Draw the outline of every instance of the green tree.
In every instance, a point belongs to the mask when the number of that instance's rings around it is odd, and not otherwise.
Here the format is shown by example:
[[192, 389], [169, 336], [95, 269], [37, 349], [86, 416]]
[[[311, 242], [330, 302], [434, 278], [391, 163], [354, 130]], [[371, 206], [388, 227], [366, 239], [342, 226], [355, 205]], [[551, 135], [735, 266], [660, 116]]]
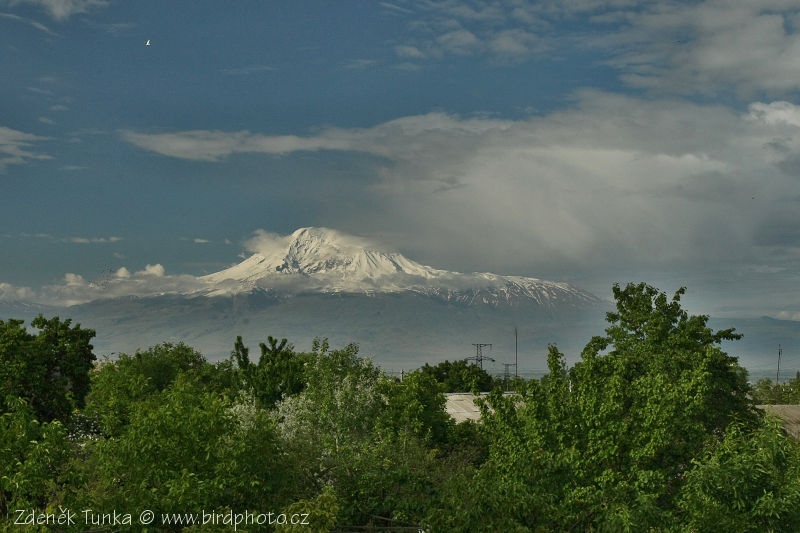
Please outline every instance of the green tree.
[[[339, 524], [384, 527], [387, 520], [418, 524], [434, 496], [433, 486], [436, 452], [426, 446], [426, 439], [433, 438], [439, 424], [444, 423], [435, 413], [442, 397], [426, 378], [414, 378], [405, 386], [392, 382], [368, 360], [359, 358], [357, 345], [350, 345], [343, 349], [330, 351], [317, 350], [306, 367], [307, 387], [299, 394], [286, 397], [278, 403], [275, 413], [283, 447], [294, 464], [300, 465], [296, 482], [302, 489], [301, 498], [309, 499], [331, 485], [337, 496]], [[402, 405], [402, 398], [411, 401], [409, 406]]]
[[753, 389], [753, 399], [756, 404], [796, 404], [800, 403], [800, 372], [798, 372], [795, 377], [786, 383], [775, 383], [768, 378], [759, 379]]
[[339, 506], [335, 492], [331, 486], [325, 486], [315, 498], [300, 500], [290, 505], [284, 512], [290, 517], [295, 514], [307, 514], [308, 525], [278, 525], [275, 530], [280, 533], [302, 532], [309, 533], [327, 533], [334, 529], [337, 522]]
[[251, 363], [249, 356], [249, 348], [245, 347], [242, 341], [242, 337], [238, 336], [235, 343], [232, 358], [236, 363], [242, 374], [245, 384], [251, 387], [262, 406], [271, 407], [284, 396], [296, 394], [302, 390], [305, 383], [304, 364], [307, 357], [295, 352], [292, 345], [287, 344], [287, 339], [282, 339], [279, 343], [276, 338], [268, 336], [268, 343], [259, 343], [261, 354], [257, 364]]
[[735, 423], [729, 427], [722, 441], [712, 446], [694, 461], [694, 466], [687, 474], [679, 505], [688, 530], [704, 532], [720, 531], [735, 532], [800, 532], [800, 444], [784, 434], [779, 420], [766, 416], [757, 427], [751, 428]]
[[376, 429], [394, 433], [406, 430], [427, 442], [444, 445], [455, 423], [445, 410], [446, 399], [440, 390], [439, 385], [430, 374], [426, 374], [418, 370], [408, 374], [403, 381], [384, 380], [378, 385], [386, 400], [386, 404], [376, 423]]
[[309, 361], [306, 373], [308, 381], [306, 388], [299, 394], [286, 397], [278, 403], [275, 415], [285, 448], [299, 458], [305, 469], [305, 480], [311, 484], [311, 494], [316, 494], [326, 485], [332, 483], [337, 471], [350, 469], [351, 465], [344, 457], [356, 442], [361, 442], [369, 438], [374, 424], [384, 405], [384, 399], [376, 386], [383, 378], [382, 373], [370, 362], [358, 357], [358, 346], [350, 345], [343, 349], [317, 354]]
[[693, 459], [702, 453], [708, 442], [721, 439], [732, 420], [751, 425], [755, 420], [745, 370], [719, 348], [720, 341], [739, 337], [730, 330], [713, 332], [706, 326], [707, 316], [690, 316], [680, 306], [681, 288], [670, 301], [665, 294], [645, 284], [614, 287], [617, 312], [608, 313], [606, 335], [593, 338], [582, 352], [582, 360], [568, 371], [561, 353], [551, 346], [548, 359], [550, 374], [538, 382], [531, 382], [521, 401], [493, 393], [483, 411], [484, 427], [490, 441], [490, 457], [477, 474], [478, 482], [496, 486], [493, 498], [506, 494], [510, 510], [515, 524], [533, 530], [640, 531], [675, 523], [676, 498]]
[[469, 392], [473, 391], [482, 392], [490, 391], [497, 385], [491, 375], [474, 363], [468, 363], [464, 360], [450, 361], [446, 360], [432, 367], [427, 363], [419, 369], [423, 375], [430, 376], [441, 385], [442, 392]]
[[263, 512], [289, 503], [291, 468], [278, 449], [274, 423], [252, 398], [242, 397], [235, 401], [215, 393], [206, 391], [196, 378], [182, 373], [172, 386], [133, 405], [129, 425], [120, 436], [101, 440], [95, 444], [94, 460], [88, 465], [86, 493], [76, 497], [83, 504], [101, 510], [150, 509], [156, 512], [195, 512], [201, 509], [221, 511], [233, 509], [238, 513], [248, 509]]
[[3, 518], [8, 517], [6, 524], [13, 522], [13, 510], [26, 509], [57, 512], [57, 507], [61, 502], [65, 483], [73, 481], [70, 470], [70, 459], [75, 452], [75, 445], [71, 442], [63, 425], [58, 421], [40, 423], [36, 419], [30, 406], [21, 398], [10, 399], [7, 411], [0, 415], [0, 525]]
[[119, 435], [129, 422], [131, 413], [136, 403], [171, 386], [180, 373], [191, 373], [199, 377], [210, 366], [198, 352], [184, 343], [175, 344], [163, 343], [149, 348], [143, 351], [137, 350], [134, 355], [120, 354], [116, 361], [106, 360], [91, 372], [91, 389], [87, 397], [84, 413], [95, 422], [105, 435]]
[[33, 409], [37, 420], [46, 422], [58, 419], [66, 422], [74, 409], [83, 407], [85, 397], [89, 389], [89, 372], [95, 360], [91, 339], [96, 335], [94, 330], [81, 328], [79, 323], [72, 327], [70, 318], [62, 322], [57, 316], [49, 320], [40, 315], [30, 323], [39, 332], [35, 335], [27, 332], [23, 325], [25, 321], [12, 319], [5, 322], [0, 320], [0, 410], [6, 412], [9, 408], [9, 402], [18, 397], [26, 400]]

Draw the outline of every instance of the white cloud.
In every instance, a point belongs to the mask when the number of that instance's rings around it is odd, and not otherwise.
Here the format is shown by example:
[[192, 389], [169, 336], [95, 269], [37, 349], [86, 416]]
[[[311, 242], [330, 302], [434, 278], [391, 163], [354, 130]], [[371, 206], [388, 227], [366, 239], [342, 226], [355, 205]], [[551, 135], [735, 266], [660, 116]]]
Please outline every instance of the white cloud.
[[159, 277], [165, 277], [165, 271], [164, 267], [160, 264], [155, 264], [153, 265], [147, 264], [143, 270], [136, 272], [137, 275], [143, 275]]
[[348, 61], [346, 64], [345, 62], [344, 68], [353, 70], [357, 70], [366, 69], [374, 66], [380, 63], [376, 60], [366, 59], [356, 59]]
[[397, 64], [392, 67], [397, 70], [408, 72], [415, 72], [420, 70], [423, 68], [418, 64], [406, 61]]
[[779, 101], [767, 104], [759, 102], [753, 103], [748, 107], [749, 114], [747, 116], [753, 127], [770, 132], [770, 137], [764, 141], [764, 147], [766, 151], [765, 159], [771, 164], [779, 168], [785, 173], [800, 178], [800, 107], [785, 101]]
[[395, 54], [402, 59], [438, 61], [453, 55], [482, 55], [500, 64], [514, 64], [533, 58], [542, 58], [546, 52], [591, 49], [592, 53], [599, 51], [610, 58], [608, 63], [619, 69], [621, 79], [629, 85], [663, 93], [714, 95], [732, 90], [740, 96], [750, 99], [765, 94], [772, 97], [797, 93], [800, 82], [800, 7], [795, 0], [702, 0], [698, 2], [639, 0], [518, 0], [502, 3], [489, 0], [474, 0], [468, 3], [455, 0], [417, 3], [413, 12], [403, 14], [409, 21], [408, 30], [395, 47]]
[[246, 75], [255, 74], [273, 71], [276, 69], [272, 66], [266, 65], [258, 65], [249, 65], [240, 67], [236, 67], [220, 69], [221, 73], [229, 75]]
[[[489, 117], [466, 118], [440, 113], [403, 117], [368, 128], [327, 128], [308, 136], [271, 136], [246, 132], [194, 131], [151, 135], [128, 132], [127, 137], [141, 146], [169, 156], [216, 162], [237, 153], [285, 154], [305, 150], [362, 151], [376, 156], [373, 181], [352, 191], [352, 207], [329, 214], [325, 224], [363, 235], [363, 220], [370, 220], [370, 232], [426, 264], [459, 270], [466, 265], [507, 273], [532, 274], [552, 268], [599, 269], [633, 265], [669, 268], [677, 266], [764, 261], [760, 254], [778, 254], [800, 244], [800, 233], [790, 229], [800, 226], [797, 185], [800, 180], [800, 132], [794, 124], [795, 108], [782, 102], [754, 103], [746, 112], [667, 99], [651, 100], [588, 91], [577, 94], [572, 108], [521, 120], [502, 120]], [[282, 244], [278, 235], [259, 234], [246, 243], [249, 249], [269, 250]], [[795, 256], [786, 252], [773, 266], [787, 266]]]
[[800, 127], [800, 106], [795, 105], [785, 101], [778, 101], [767, 104], [759, 102], [753, 103], [748, 107], [751, 120], [759, 121], [770, 126], [780, 125], [782, 124], [796, 127]]
[[276, 233], [261, 229], [255, 231], [252, 237], [244, 241], [243, 245], [246, 250], [253, 253], [259, 253], [267, 257], [277, 253], [285, 252], [290, 240], [290, 236], [282, 236]]
[[211, 241], [206, 239], [198, 238], [194, 238], [193, 241], [195, 243], [205, 244], [206, 243], [210, 243]]
[[458, 55], [469, 55], [479, 50], [482, 45], [481, 41], [470, 31], [463, 29], [458, 29], [441, 35], [436, 38], [436, 43], [446, 52]]
[[395, 54], [399, 59], [419, 61], [423, 60], [438, 61], [451, 56], [469, 56], [488, 57], [498, 64], [511, 64], [530, 59], [548, 48], [544, 41], [536, 36], [537, 32], [547, 26], [534, 4], [519, 0], [504, 5], [497, 2], [478, 0], [467, 3], [453, 0], [423, 2], [414, 4], [416, 9], [403, 14], [410, 19], [407, 33], [402, 38], [402, 42], [394, 47]]
[[715, 94], [732, 88], [740, 95], [745, 97], [763, 92], [772, 95], [796, 93], [800, 80], [800, 34], [792, 21], [798, 12], [798, 3], [784, 0], [756, 0], [745, 2], [726, 0], [708, 0], [697, 3], [680, 2], [645, 4], [644, 8], [616, 14], [616, 20], [625, 22], [621, 28], [612, 28], [608, 33], [587, 42], [608, 49], [614, 58], [611, 63], [621, 69], [623, 80], [634, 86], [686, 94]]
[[65, 242], [82, 244], [99, 243], [113, 243], [121, 241], [122, 239], [121, 237], [111, 236], [109, 237], [93, 237], [89, 238], [85, 237], [71, 237], [64, 239]]
[[86, 284], [86, 280], [80, 275], [72, 273], [66, 273], [64, 279], [65, 282], [68, 287], [82, 286]]
[[[293, 135], [271, 136], [251, 133], [247, 131], [231, 132], [199, 130], [171, 133], [147, 134], [132, 132], [123, 132], [123, 137], [141, 148], [172, 157], [201, 161], [218, 161], [236, 153], [260, 153], [274, 155], [283, 155], [298, 151], [317, 151], [321, 150], [358, 151], [389, 157], [397, 157], [396, 151], [401, 150], [409, 156], [424, 146], [414, 139], [422, 135], [436, 136], [440, 133], [447, 135], [461, 131], [467, 139], [469, 133], [475, 133], [497, 127], [507, 127], [511, 123], [482, 119], [461, 120], [443, 113], [432, 113], [425, 115], [406, 117], [390, 121], [372, 128], [362, 129], [329, 128], [314, 136], [302, 137]], [[404, 139], [403, 145], [393, 145], [389, 142], [396, 138]]]
[[13, 164], [22, 164], [31, 159], [50, 159], [51, 157], [45, 154], [35, 153], [28, 149], [35, 143], [47, 140], [49, 138], [26, 133], [8, 128], [0, 126], [0, 173], [4, 172], [6, 166]]
[[403, 7], [387, 2], [379, 2], [380, 5], [393, 11], [402, 13], [407, 14], [411, 14], [415, 12], [410, 9]]
[[408, 45], [399, 45], [395, 47], [395, 52], [397, 56], [401, 58], [420, 59], [424, 57], [424, 55], [417, 47]]
[[[260, 254], [273, 261], [282, 261], [290, 244], [294, 239], [294, 234], [284, 236], [258, 228], [250, 238], [244, 241], [243, 246], [248, 252]], [[363, 248], [382, 250], [382, 244], [363, 237], [348, 234], [329, 228], [316, 228], [333, 236], [333, 241], [343, 254], [354, 253]]]
[[539, 38], [534, 34], [521, 29], [512, 29], [498, 32], [492, 37], [489, 46], [490, 50], [498, 57], [505, 60], [516, 61], [528, 58], [531, 54], [544, 52], [548, 47], [543, 40]]
[[299, 150], [342, 150], [351, 148], [351, 144], [333, 138], [329, 140], [321, 139], [312, 140], [295, 136], [272, 136], [254, 135], [246, 131], [231, 133], [218, 131], [197, 130], [177, 133], [151, 134], [143, 134], [132, 132], [122, 132], [123, 138], [142, 148], [169, 156], [202, 161], [216, 161], [235, 153], [253, 152], [280, 155]]
[[3, 18], [17, 21], [28, 24], [38, 30], [48, 34], [52, 36], [57, 36], [58, 34], [52, 31], [46, 26], [36, 21], [8, 13], [0, 13], [0, 18]]
[[448, 0], [440, 3], [437, 7], [441, 9], [451, 17], [464, 21], [474, 21], [494, 23], [503, 21], [506, 17], [505, 10], [500, 6], [494, 3], [481, 1], [475, 2], [471, 5], [467, 5], [465, 2]]
[[778, 313], [776, 318], [783, 320], [800, 321], [800, 312], [782, 311]]
[[124, 266], [99, 279], [88, 281], [79, 274], [69, 273], [65, 275], [62, 283], [44, 286], [38, 291], [22, 288], [13, 287], [7, 284], [0, 284], [0, 299], [21, 299], [27, 301], [59, 306], [75, 305], [98, 299], [135, 295], [143, 297], [174, 293], [190, 292], [205, 287], [204, 283], [190, 275], [166, 275], [162, 264], [146, 265], [143, 270], [132, 273]]
[[[19, 237], [24, 238], [34, 238], [45, 239], [53, 241], [58, 240], [65, 243], [87, 244], [96, 243], [114, 243], [122, 241], [121, 237], [114, 236], [106, 237], [83, 237], [77, 236], [73, 237], [57, 238], [50, 234], [41, 232], [33, 234], [23, 232], [19, 234]], [[79, 169], [84, 167], [75, 167]]]
[[42, 116], [38, 118], [38, 121], [41, 123], [49, 125], [53, 125], [57, 123], [51, 119]]
[[[35, 234], [31, 234], [26, 232], [23, 232], [16, 235], [20, 238], [26, 238], [24, 239], [32, 238], [52, 240], [56, 238], [49, 234], [40, 232]], [[7, 234], [6, 237], [13, 237]]]
[[115, 37], [132, 34], [132, 30], [137, 27], [137, 23], [98, 23], [91, 21], [86, 21], [86, 23], [93, 27], [99, 28], [111, 35]]
[[17, 287], [7, 283], [0, 282], [0, 301], [32, 301], [35, 297], [35, 293], [30, 287]]
[[6, 4], [12, 7], [22, 4], [34, 5], [44, 10], [54, 19], [60, 21], [64, 20], [75, 14], [87, 12], [95, 8], [104, 7], [110, 3], [106, 0], [5, 0]]

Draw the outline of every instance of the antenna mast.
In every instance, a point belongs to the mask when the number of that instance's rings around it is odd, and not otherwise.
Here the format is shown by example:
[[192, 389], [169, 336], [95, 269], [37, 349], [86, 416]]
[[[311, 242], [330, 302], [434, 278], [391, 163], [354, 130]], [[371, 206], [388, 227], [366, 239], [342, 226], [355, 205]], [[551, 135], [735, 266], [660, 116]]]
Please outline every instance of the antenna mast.
[[519, 378], [518, 371], [518, 330], [516, 326], [515, 326], [514, 330], [515, 334], [515, 378]]
[[782, 351], [780, 343], [778, 346], [778, 360], [776, 376], [776, 384], [779, 384], [779, 379], [780, 363]]

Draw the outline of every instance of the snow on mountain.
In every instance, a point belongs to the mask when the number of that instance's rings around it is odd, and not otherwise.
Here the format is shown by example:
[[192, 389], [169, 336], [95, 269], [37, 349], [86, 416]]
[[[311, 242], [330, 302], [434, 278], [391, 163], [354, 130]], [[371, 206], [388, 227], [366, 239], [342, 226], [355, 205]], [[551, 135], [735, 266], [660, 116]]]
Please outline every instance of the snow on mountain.
[[326, 228], [302, 228], [297, 230], [286, 239], [286, 246], [282, 249], [254, 254], [244, 261], [225, 270], [199, 278], [213, 286], [221, 284], [234, 287], [236, 292], [251, 290], [256, 286], [266, 287], [273, 282], [283, 287], [287, 280], [317, 279], [332, 284], [329, 289], [336, 292], [358, 292], [362, 290], [381, 288], [392, 291], [392, 287], [375, 284], [379, 280], [386, 282], [398, 274], [426, 279], [436, 278], [449, 273], [418, 264], [397, 253], [387, 253], [380, 251], [367, 241]]
[[518, 276], [502, 276], [490, 273], [475, 273], [469, 274], [437, 269], [417, 263], [396, 252], [386, 252], [366, 240], [326, 228], [301, 228], [282, 240], [278, 245], [254, 254], [242, 262], [222, 271], [198, 278], [206, 286], [192, 292], [196, 295], [218, 296], [249, 292], [259, 289], [279, 292], [360, 293], [364, 294], [412, 292], [459, 303], [496, 305], [505, 304], [535, 303], [542, 307], [580, 307], [600, 303], [596, 297], [571, 285]]

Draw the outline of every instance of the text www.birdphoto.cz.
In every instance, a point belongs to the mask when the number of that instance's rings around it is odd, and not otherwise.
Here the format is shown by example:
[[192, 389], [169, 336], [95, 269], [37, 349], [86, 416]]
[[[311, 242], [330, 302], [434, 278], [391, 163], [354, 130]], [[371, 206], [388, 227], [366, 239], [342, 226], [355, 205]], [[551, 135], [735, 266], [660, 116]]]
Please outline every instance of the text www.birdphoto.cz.
[[91, 509], [76, 511], [66, 508], [59, 508], [58, 513], [49, 513], [26, 509], [16, 509], [13, 525], [18, 526], [69, 526], [73, 525], [102, 526], [142, 525], [165, 526], [218, 525], [233, 527], [234, 532], [241, 526], [264, 525], [311, 525], [308, 513], [260, 513], [248, 511], [240, 512], [226, 511], [226, 512], [202, 510], [198, 512], [170, 513], [158, 513], [148, 509], [137, 512], [130, 512], [113, 510], [103, 512]]

